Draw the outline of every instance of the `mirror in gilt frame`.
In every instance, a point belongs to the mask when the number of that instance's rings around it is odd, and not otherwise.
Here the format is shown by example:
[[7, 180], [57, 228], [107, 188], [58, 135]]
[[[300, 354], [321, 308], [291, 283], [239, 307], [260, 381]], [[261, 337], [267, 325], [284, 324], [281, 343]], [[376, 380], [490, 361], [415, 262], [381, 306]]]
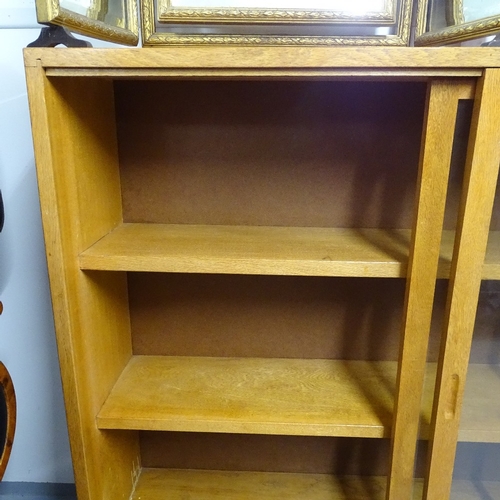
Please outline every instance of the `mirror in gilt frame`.
[[419, 46], [452, 44], [496, 34], [500, 31], [500, 3], [492, 0], [419, 0], [417, 16], [417, 28], [415, 45]]
[[235, 44], [240, 45], [325, 45], [376, 45], [399, 46], [409, 43], [412, 0], [311, 0], [307, 2], [300, 0], [141, 0], [143, 45]]
[[70, 31], [94, 38], [127, 45], [137, 45], [139, 40], [138, 33], [138, 16], [136, 0], [36, 0], [37, 16], [38, 22], [42, 24], [53, 24], [65, 27]]

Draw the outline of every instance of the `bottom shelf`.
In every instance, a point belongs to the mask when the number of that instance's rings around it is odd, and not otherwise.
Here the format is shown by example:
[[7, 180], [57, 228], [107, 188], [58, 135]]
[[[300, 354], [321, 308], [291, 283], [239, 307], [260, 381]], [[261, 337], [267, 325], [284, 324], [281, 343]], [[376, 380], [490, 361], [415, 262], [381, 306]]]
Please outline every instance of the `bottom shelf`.
[[[385, 500], [386, 477], [352, 476], [337, 477], [325, 474], [308, 474], [265, 472], [238, 472], [197, 470], [143, 469], [130, 500], [258, 500]], [[454, 480], [450, 500], [500, 500], [500, 481], [480, 481]], [[416, 480], [412, 500], [422, 499], [423, 480]]]
[[[324, 474], [299, 474], [268, 472], [238, 472], [195, 470], [143, 469], [131, 500], [222, 500], [252, 500], [256, 499], [267, 500], [385, 500], [386, 477], [336, 477]], [[422, 497], [422, 484], [417, 481], [413, 497], [415, 500]]]

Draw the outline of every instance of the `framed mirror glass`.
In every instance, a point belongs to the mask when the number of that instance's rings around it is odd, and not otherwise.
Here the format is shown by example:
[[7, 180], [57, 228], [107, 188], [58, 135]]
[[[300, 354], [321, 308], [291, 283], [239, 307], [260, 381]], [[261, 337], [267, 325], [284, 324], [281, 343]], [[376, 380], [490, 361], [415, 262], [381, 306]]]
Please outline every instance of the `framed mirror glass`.
[[0, 361], [0, 480], [2, 479], [7, 466], [11, 451], [14, 438], [16, 418], [16, 402], [14, 389], [10, 375], [3, 363]]
[[500, 33], [500, 3], [493, 0], [419, 0], [417, 19], [417, 29], [415, 45], [419, 46], [452, 44]]
[[139, 39], [138, 34], [138, 17], [136, 1], [132, 0], [36, 0], [37, 16], [38, 22], [44, 24], [50, 23], [62, 26], [73, 32], [100, 39], [127, 45], [137, 45]]
[[301, 0], [220, 0], [216, 2], [209, 0], [157, 0], [158, 8], [158, 17], [161, 22], [170, 22], [174, 21], [183, 22], [228, 22], [232, 21], [236, 23], [253, 22], [295, 23], [300, 22], [358, 23], [393, 24], [396, 19], [396, 2], [389, 0], [329, 0], [312, 0], [308, 3]]
[[298, 0], [141, 0], [143, 44], [148, 45], [220, 44], [271, 45], [407, 45], [409, 40], [412, 0], [312, 0], [308, 2]]

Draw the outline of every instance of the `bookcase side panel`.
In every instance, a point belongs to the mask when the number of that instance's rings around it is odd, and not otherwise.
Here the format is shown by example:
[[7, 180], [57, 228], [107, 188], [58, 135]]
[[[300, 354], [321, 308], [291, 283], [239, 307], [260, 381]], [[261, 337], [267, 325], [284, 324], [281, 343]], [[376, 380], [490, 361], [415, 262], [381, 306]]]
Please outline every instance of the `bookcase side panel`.
[[113, 90], [110, 81], [85, 79], [47, 79], [41, 67], [26, 67], [44, 231], [59, 354], [76, 481], [79, 498], [92, 500], [129, 498], [139, 464], [137, 436], [133, 433], [103, 433], [96, 428], [95, 417], [110, 389], [131, 355], [131, 349], [126, 280], [123, 274], [84, 273], [78, 268], [77, 255], [121, 222], [121, 207], [114, 124]]

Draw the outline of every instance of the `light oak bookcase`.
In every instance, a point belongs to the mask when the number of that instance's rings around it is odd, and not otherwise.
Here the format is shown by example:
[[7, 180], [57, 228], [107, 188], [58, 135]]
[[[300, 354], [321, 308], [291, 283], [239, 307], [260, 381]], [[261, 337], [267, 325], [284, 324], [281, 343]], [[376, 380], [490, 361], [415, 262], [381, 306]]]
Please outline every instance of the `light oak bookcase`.
[[[26, 49], [25, 60], [44, 228], [59, 353], [78, 496], [81, 500], [149, 499], [407, 499], [412, 497], [443, 500], [448, 497], [457, 438], [497, 439], [500, 420], [477, 422], [470, 411], [457, 433], [480, 280], [500, 278], [500, 250], [494, 230], [485, 255], [500, 155], [500, 50], [492, 49], [237, 47], [182, 47], [159, 49]], [[460, 155], [458, 126], [465, 104], [473, 102], [469, 140]], [[489, 367], [470, 370], [468, 406], [476, 407], [474, 384], [481, 384]], [[454, 484], [455, 498], [469, 498], [473, 487], [466, 481]], [[436, 280], [448, 279], [448, 290], [437, 287], [445, 308], [434, 307]], [[418, 441], [428, 443], [429, 453], [416, 453]], [[491, 390], [498, 381], [492, 373]]]

